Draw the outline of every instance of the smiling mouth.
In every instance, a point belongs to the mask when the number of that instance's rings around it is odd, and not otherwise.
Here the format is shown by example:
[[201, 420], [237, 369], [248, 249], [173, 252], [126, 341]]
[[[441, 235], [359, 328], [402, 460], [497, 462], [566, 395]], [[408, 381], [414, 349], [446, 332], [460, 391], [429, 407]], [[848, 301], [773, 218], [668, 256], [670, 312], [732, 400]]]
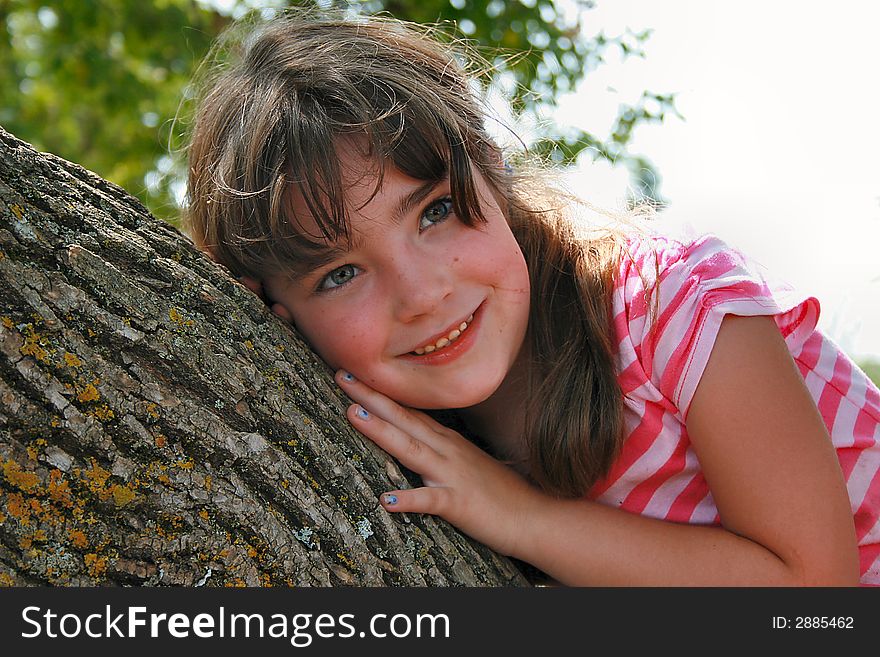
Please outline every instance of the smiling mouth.
[[475, 317], [472, 313], [468, 318], [461, 323], [458, 327], [452, 330], [446, 335], [438, 339], [434, 342], [420, 347], [409, 353], [412, 355], [420, 356], [432, 353], [443, 349], [454, 343], [467, 329]]

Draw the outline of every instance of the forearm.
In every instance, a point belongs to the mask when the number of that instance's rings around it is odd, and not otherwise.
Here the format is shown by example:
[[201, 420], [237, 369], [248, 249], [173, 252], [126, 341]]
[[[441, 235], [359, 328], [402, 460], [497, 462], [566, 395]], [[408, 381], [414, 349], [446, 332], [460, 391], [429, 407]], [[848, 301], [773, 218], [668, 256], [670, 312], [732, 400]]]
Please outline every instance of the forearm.
[[787, 561], [758, 543], [720, 528], [677, 524], [640, 516], [584, 500], [562, 500], [545, 497], [539, 507], [523, 518], [525, 526], [512, 556], [532, 564], [563, 584], [588, 586], [785, 586], [810, 585], [856, 585], [858, 573], [842, 574], [832, 566], [819, 573], [793, 559]]

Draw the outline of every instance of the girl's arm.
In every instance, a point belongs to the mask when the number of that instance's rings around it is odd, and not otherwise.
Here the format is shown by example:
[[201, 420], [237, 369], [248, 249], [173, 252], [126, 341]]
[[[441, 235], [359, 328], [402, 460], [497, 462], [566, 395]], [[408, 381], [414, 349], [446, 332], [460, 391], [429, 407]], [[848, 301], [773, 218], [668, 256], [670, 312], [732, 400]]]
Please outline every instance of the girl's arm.
[[357, 416], [357, 405], [348, 412], [356, 427], [412, 469], [422, 474], [427, 487], [395, 493], [397, 504], [382, 503], [390, 510], [432, 513], [441, 516], [490, 547], [530, 563], [567, 585], [857, 585], [859, 568], [852, 514], [840, 467], [823, 423], [772, 318], [726, 317], [687, 415], [687, 429], [725, 527], [721, 528], [673, 524], [636, 515], [588, 501], [553, 498], [535, 489], [510, 470], [459, 436], [420, 413], [403, 408], [365, 386], [337, 378], [350, 395], [375, 412], [367, 421]]
[[534, 515], [536, 523], [520, 556], [565, 582], [579, 584], [700, 585], [845, 585], [858, 583], [859, 567], [852, 513], [840, 466], [826, 428], [772, 318], [727, 316], [723, 321], [711, 355], [693, 399], [687, 419], [687, 430], [717, 507], [724, 528], [679, 525], [645, 518], [598, 505], [572, 500], [548, 504], [545, 513]]

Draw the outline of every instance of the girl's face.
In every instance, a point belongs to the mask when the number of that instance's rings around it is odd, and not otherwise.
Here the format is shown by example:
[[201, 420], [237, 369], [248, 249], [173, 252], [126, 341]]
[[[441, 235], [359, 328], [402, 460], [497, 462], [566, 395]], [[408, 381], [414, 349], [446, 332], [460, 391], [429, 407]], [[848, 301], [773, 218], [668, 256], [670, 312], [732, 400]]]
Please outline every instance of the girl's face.
[[[391, 165], [386, 169], [383, 185], [374, 196], [377, 179], [375, 164], [352, 148], [340, 150], [352, 244], [347, 252], [344, 243], [323, 242], [328, 246], [342, 249], [329, 263], [298, 279], [279, 274], [263, 281], [268, 296], [285, 308], [300, 331], [324, 360], [334, 369], [343, 368], [380, 392], [407, 406], [419, 408], [466, 408], [490, 398], [508, 374], [524, 342], [529, 310], [529, 278], [523, 255], [488, 184], [478, 173], [475, 180], [485, 221], [469, 228], [456, 217], [451, 207], [449, 180], [436, 184], [407, 177]], [[320, 234], [301, 197], [293, 200], [297, 219], [312, 236]]]

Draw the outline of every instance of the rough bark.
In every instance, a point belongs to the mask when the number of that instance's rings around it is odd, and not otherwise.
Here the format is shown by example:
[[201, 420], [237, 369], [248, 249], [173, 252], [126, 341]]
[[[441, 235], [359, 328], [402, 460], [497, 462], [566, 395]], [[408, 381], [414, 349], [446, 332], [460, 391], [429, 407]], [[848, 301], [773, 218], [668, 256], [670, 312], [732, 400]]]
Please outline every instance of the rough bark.
[[292, 330], [277, 319], [256, 298], [170, 226], [155, 219], [129, 194], [78, 166], [35, 150], [0, 129], [0, 518], [0, 584], [27, 585], [505, 585], [526, 583], [518, 568], [434, 517], [388, 514], [376, 504], [377, 492], [410, 484], [394, 462], [350, 427], [343, 414], [347, 403], [328, 370]]

